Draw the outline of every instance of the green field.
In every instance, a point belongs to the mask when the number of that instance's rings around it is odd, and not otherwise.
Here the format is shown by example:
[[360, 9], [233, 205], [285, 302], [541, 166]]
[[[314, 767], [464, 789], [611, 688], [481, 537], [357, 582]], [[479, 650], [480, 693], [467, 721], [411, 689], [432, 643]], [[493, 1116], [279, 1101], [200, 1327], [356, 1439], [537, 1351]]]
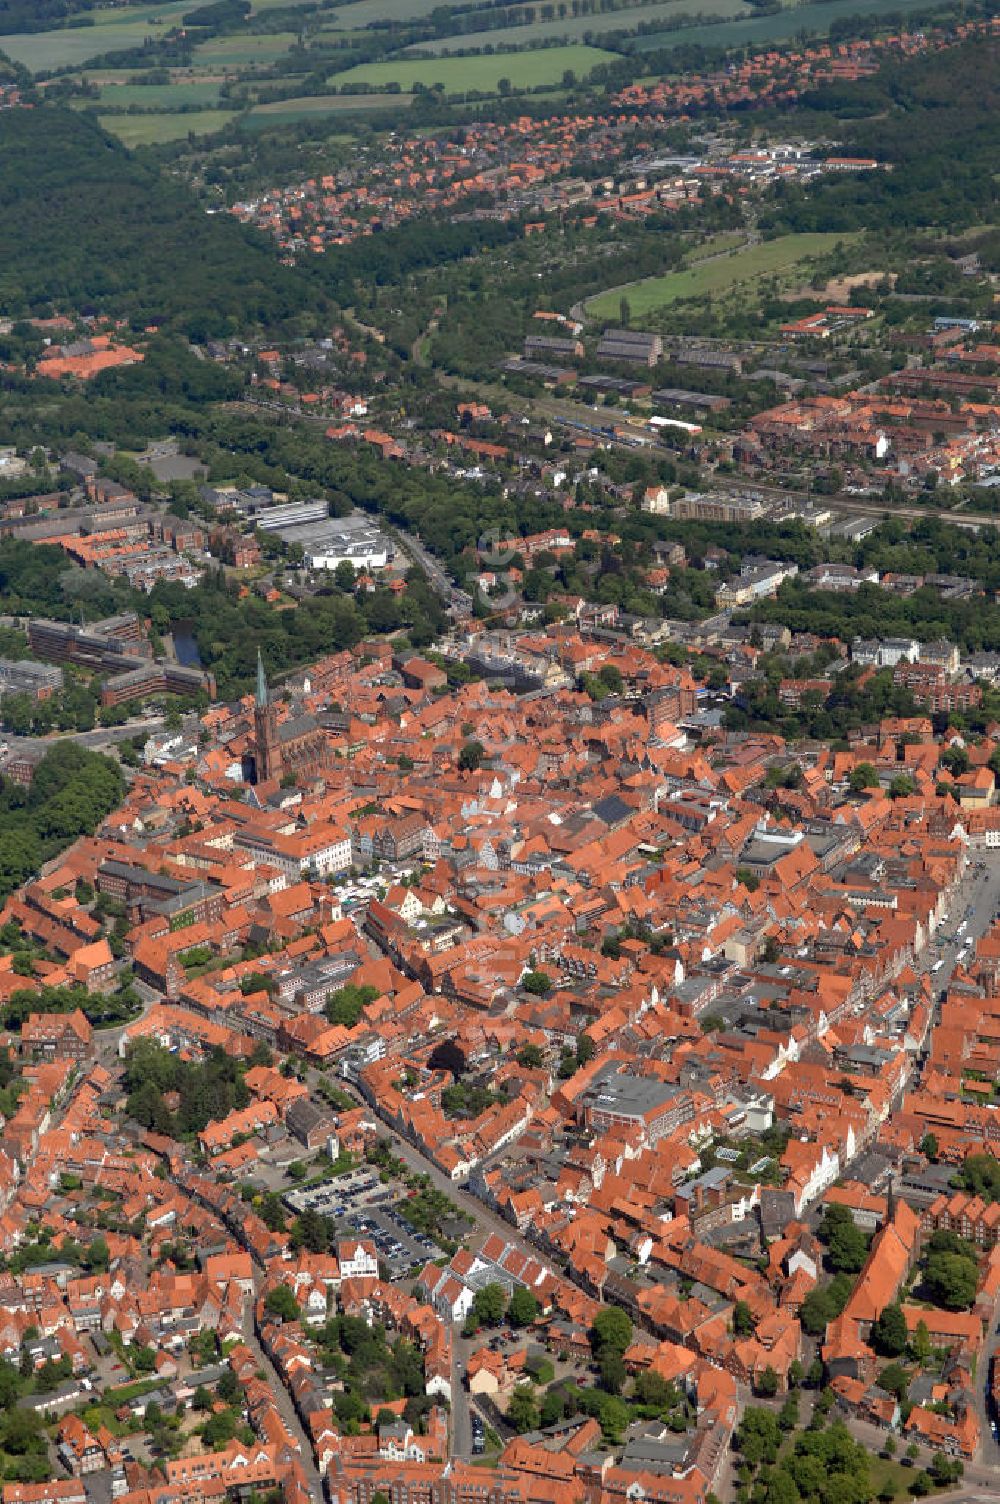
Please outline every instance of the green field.
[[[159, 85], [102, 84], [97, 103], [101, 109], [138, 109], [166, 111], [192, 107], [208, 109], [217, 104], [219, 96], [218, 83], [191, 82]], [[80, 108], [93, 107], [95, 101], [82, 101]]]
[[202, 111], [151, 113], [131, 115], [105, 115], [99, 117], [101, 125], [110, 133], [116, 136], [128, 147], [159, 144], [183, 138], [189, 134], [206, 135], [223, 129], [238, 113], [230, 110], [204, 110]]
[[212, 38], [196, 47], [193, 54], [196, 64], [200, 67], [236, 68], [256, 65], [269, 66], [285, 54], [298, 39], [295, 32], [281, 32], [272, 34], [229, 35]]
[[470, 91], [495, 92], [500, 79], [508, 78], [515, 87], [531, 88], [559, 82], [567, 68], [583, 79], [596, 65], [614, 60], [617, 55], [595, 47], [573, 45], [512, 54], [419, 60], [401, 57], [394, 60], [361, 65], [333, 77], [330, 82], [337, 85], [363, 83], [379, 88], [394, 82], [407, 89], [420, 84], [430, 88], [440, 83], [448, 95]]
[[753, 17], [753, 8], [744, 0], [662, 0], [652, 5], [636, 6], [602, 14], [568, 15], [563, 19], [514, 25], [488, 31], [464, 34], [459, 33], [420, 44], [423, 49], [445, 54], [485, 45], [523, 45], [564, 38], [570, 41], [584, 38], [585, 33], [599, 36], [604, 33], [627, 31], [643, 23], [664, 22], [688, 15], [727, 18]]
[[853, 237], [835, 233], [801, 233], [762, 243], [658, 277], [645, 279], [630, 286], [611, 289], [588, 301], [586, 305], [586, 314], [597, 320], [618, 320], [622, 296], [627, 297], [633, 320], [679, 300], [725, 292], [737, 285], [791, 269], [834, 248], [837, 243], [848, 241]]
[[337, 5], [333, 21], [322, 29], [340, 32], [363, 28], [375, 22], [392, 21], [404, 21], [419, 18], [429, 14], [440, 4], [440, 0], [345, 0], [345, 4]]
[[249, 128], [262, 129], [269, 125], [283, 124], [330, 114], [345, 114], [391, 108], [395, 110], [408, 108], [414, 96], [408, 93], [374, 93], [354, 95], [304, 96], [256, 106], [247, 115], [245, 123]]
[[[782, 41], [803, 34], [825, 35], [834, 21], [854, 12], [840, 0], [820, 0], [820, 3], [795, 6], [780, 12], [749, 19], [737, 19], [716, 24], [696, 24], [638, 38], [635, 44], [637, 51], [652, 51], [690, 44], [722, 48], [736, 45]], [[867, 18], [926, 8], [926, 0], [865, 0], [862, 13]], [[698, 2], [690, 7], [700, 12], [705, 8]]]

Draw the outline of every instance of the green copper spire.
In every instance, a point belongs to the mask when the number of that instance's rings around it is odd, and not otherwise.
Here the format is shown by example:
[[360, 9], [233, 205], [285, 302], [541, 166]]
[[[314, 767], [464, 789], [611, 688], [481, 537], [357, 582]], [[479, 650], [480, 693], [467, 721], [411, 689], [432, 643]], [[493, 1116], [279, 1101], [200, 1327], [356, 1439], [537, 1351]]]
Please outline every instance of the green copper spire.
[[258, 648], [257, 673], [256, 704], [258, 708], [263, 709], [268, 706], [268, 688], [260, 648]]

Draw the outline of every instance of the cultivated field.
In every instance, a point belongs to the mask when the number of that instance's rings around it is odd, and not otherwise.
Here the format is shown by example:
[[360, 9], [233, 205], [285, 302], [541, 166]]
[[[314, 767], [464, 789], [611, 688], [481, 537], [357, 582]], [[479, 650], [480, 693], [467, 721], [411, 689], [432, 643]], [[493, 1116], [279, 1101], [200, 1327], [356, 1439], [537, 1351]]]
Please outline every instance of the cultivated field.
[[[206, 82], [187, 82], [158, 85], [145, 85], [104, 83], [101, 87], [97, 103], [100, 108], [127, 109], [134, 107], [142, 109], [166, 111], [195, 106], [207, 110], [218, 102], [219, 84]], [[91, 107], [94, 101], [81, 102], [80, 107]]]
[[[106, 53], [141, 47], [147, 38], [162, 36], [173, 22], [160, 24], [143, 20], [119, 20], [113, 23], [38, 33], [23, 33], [0, 37], [0, 49], [34, 73], [56, 70], [81, 65]], [[158, 10], [161, 15], [174, 9], [166, 4]], [[120, 17], [121, 12], [114, 11], [109, 13]], [[185, 0], [181, 9], [189, 8]]]
[[752, 282], [766, 276], [789, 271], [816, 257], [833, 249], [836, 244], [853, 238], [835, 233], [803, 233], [765, 242], [658, 277], [645, 279], [630, 286], [611, 289], [588, 301], [586, 313], [595, 320], [618, 319], [622, 296], [628, 299], [633, 323], [657, 309], [680, 300], [725, 292], [739, 284]]
[[285, 54], [298, 39], [297, 32], [280, 32], [272, 34], [225, 35], [209, 39], [195, 48], [193, 54], [196, 64], [202, 68], [239, 68], [257, 65], [269, 66]]
[[106, 115], [99, 117], [102, 125], [108, 132], [116, 136], [128, 147], [159, 144], [183, 138], [189, 134], [206, 135], [223, 129], [235, 116], [237, 112], [228, 110], [205, 110], [201, 111], [152, 113], [131, 115]]
[[[562, 19], [509, 26], [495, 30], [447, 36], [420, 45], [425, 49], [443, 54], [486, 45], [522, 45], [562, 38], [572, 41], [592, 34], [598, 38], [601, 34], [633, 30], [641, 23], [664, 22], [687, 16], [734, 18], [753, 17], [753, 8], [744, 0], [663, 0], [657, 4], [627, 8], [604, 14], [568, 15]], [[369, 0], [359, 0], [363, 6]], [[379, 4], [381, 0], [370, 1]]]
[[401, 93], [377, 93], [346, 96], [306, 96], [255, 106], [245, 118], [244, 125], [250, 129], [263, 129], [269, 126], [281, 125], [331, 114], [344, 115], [390, 108], [397, 110], [406, 109], [412, 102], [413, 94]]
[[322, 30], [349, 31], [361, 29], [375, 22], [392, 21], [404, 21], [422, 17], [434, 10], [441, 0], [345, 0], [344, 4], [338, 4], [334, 13], [335, 20], [328, 26], [324, 26]]
[[[714, 24], [695, 24], [638, 38], [635, 46], [639, 51], [657, 50], [691, 44], [713, 47], [726, 47], [738, 44], [782, 41], [802, 33], [825, 35], [834, 21], [852, 13], [840, 0], [820, 0], [820, 3], [793, 6], [780, 12], [749, 19], [741, 18]], [[863, 14], [870, 17], [925, 8], [925, 0], [865, 0]], [[691, 0], [690, 10], [704, 11], [705, 7], [696, 0]]]
[[616, 54], [594, 47], [576, 45], [501, 55], [417, 60], [403, 57], [388, 61], [360, 65], [328, 80], [336, 85], [363, 83], [379, 88], [394, 82], [406, 89], [422, 84], [429, 89], [440, 83], [448, 95], [470, 91], [495, 92], [501, 79], [506, 78], [516, 87], [530, 88], [558, 83], [568, 68], [582, 79], [597, 65], [614, 60]]

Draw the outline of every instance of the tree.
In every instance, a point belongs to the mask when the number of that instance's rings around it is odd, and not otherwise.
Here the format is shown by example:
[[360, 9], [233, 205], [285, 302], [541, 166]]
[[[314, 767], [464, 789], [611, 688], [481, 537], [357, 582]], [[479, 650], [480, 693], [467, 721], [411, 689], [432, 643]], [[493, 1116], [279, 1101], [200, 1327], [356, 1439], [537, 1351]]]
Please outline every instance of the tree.
[[517, 1286], [512, 1292], [508, 1306], [507, 1315], [513, 1327], [525, 1327], [530, 1325], [537, 1319], [539, 1308], [537, 1300], [530, 1290], [523, 1286]]
[[477, 1291], [473, 1301], [472, 1313], [479, 1325], [498, 1326], [503, 1321], [507, 1304], [505, 1292], [502, 1285], [496, 1282], [490, 1282]]
[[537, 1429], [539, 1422], [539, 1411], [533, 1388], [530, 1384], [520, 1384], [514, 1390], [507, 1409], [507, 1420], [514, 1429], [521, 1434]]
[[776, 1459], [781, 1442], [781, 1433], [777, 1417], [768, 1409], [756, 1406], [747, 1406], [741, 1423], [734, 1437], [734, 1444], [746, 1460], [755, 1467], [765, 1461], [772, 1462]]
[[884, 1368], [879, 1377], [879, 1384], [888, 1393], [895, 1395], [898, 1400], [902, 1401], [906, 1396], [910, 1377], [907, 1370], [900, 1363], [893, 1363]]
[[614, 1352], [621, 1356], [627, 1349], [632, 1341], [633, 1328], [631, 1320], [625, 1312], [614, 1306], [606, 1306], [595, 1317], [589, 1336], [592, 1350], [599, 1362], [607, 1352]]
[[540, 996], [545, 996], [552, 990], [553, 982], [546, 972], [538, 970], [533, 970], [525, 975], [521, 984], [525, 991]]
[[733, 1332], [738, 1337], [746, 1337], [752, 1334], [754, 1327], [753, 1318], [750, 1306], [745, 1300], [738, 1300], [734, 1306], [733, 1317]]
[[939, 1451], [934, 1454], [929, 1471], [937, 1488], [947, 1487], [951, 1483], [953, 1476], [953, 1468], [951, 1462], [944, 1452]]
[[543, 1065], [544, 1057], [541, 1048], [533, 1043], [527, 1043], [521, 1047], [516, 1058], [521, 1066], [531, 1069], [537, 1069]]
[[279, 1285], [267, 1293], [265, 1300], [265, 1308], [269, 1313], [278, 1317], [283, 1321], [293, 1322], [298, 1319], [300, 1312], [299, 1306], [291, 1289], [285, 1285]]
[[779, 1384], [778, 1375], [772, 1366], [768, 1365], [758, 1377], [755, 1385], [757, 1393], [765, 1397], [773, 1397], [777, 1392]]
[[799, 1422], [799, 1406], [797, 1396], [793, 1393], [787, 1396], [783, 1403], [779, 1412], [779, 1425], [783, 1431], [790, 1431], [795, 1429]]
[[546, 1393], [542, 1402], [539, 1421], [540, 1426], [544, 1428], [559, 1423], [565, 1416], [565, 1404], [562, 1390], [558, 1388], [551, 1388]]
[[932, 1299], [947, 1310], [956, 1311], [969, 1308], [975, 1299], [978, 1283], [978, 1272], [976, 1262], [960, 1254], [943, 1252], [929, 1254], [925, 1269], [925, 1284]]
[[608, 1392], [616, 1395], [620, 1393], [624, 1385], [627, 1375], [626, 1367], [622, 1355], [616, 1351], [609, 1349], [601, 1354], [599, 1361], [600, 1382], [603, 1388]]
[[94, 1271], [98, 1271], [107, 1269], [110, 1257], [109, 1247], [106, 1238], [98, 1233], [91, 1241], [88, 1247], [85, 1258], [88, 1268]]
[[634, 1397], [638, 1403], [661, 1411], [673, 1405], [677, 1398], [676, 1391], [670, 1383], [654, 1370], [648, 1370], [640, 1373], [636, 1376], [634, 1387]]
[[990, 1202], [1000, 1199], [1000, 1162], [993, 1155], [982, 1154], [967, 1156], [959, 1176], [961, 1187], [973, 1195], [981, 1196], [985, 1201]]
[[897, 1301], [883, 1308], [873, 1327], [871, 1337], [872, 1346], [879, 1355], [887, 1357], [897, 1357], [905, 1351], [908, 1337], [906, 1322], [901, 1307]]
[[927, 1363], [932, 1353], [932, 1346], [927, 1323], [921, 1318], [917, 1323], [911, 1342], [912, 1353], [915, 1360], [922, 1365]]
[[924, 1154], [931, 1162], [936, 1162], [939, 1152], [939, 1143], [936, 1136], [933, 1132], [927, 1131], [921, 1140], [919, 1146], [920, 1152]]
[[192, 1399], [192, 1406], [195, 1410], [202, 1411], [209, 1411], [212, 1407], [212, 1397], [208, 1389], [203, 1385], [198, 1385]]
[[458, 757], [458, 767], [460, 771], [478, 771], [485, 757], [485, 749], [480, 741], [470, 740], [463, 744]]
[[852, 793], [860, 793], [870, 788], [878, 787], [879, 779], [877, 771], [870, 763], [862, 762], [852, 769], [849, 778], [849, 785]]
[[631, 306], [628, 297], [622, 294], [619, 307], [620, 321], [623, 329], [628, 329], [631, 321]]
[[868, 1252], [868, 1240], [856, 1225], [848, 1209], [837, 1204], [827, 1205], [818, 1236], [827, 1245], [829, 1266], [837, 1273], [858, 1273], [863, 1266]]

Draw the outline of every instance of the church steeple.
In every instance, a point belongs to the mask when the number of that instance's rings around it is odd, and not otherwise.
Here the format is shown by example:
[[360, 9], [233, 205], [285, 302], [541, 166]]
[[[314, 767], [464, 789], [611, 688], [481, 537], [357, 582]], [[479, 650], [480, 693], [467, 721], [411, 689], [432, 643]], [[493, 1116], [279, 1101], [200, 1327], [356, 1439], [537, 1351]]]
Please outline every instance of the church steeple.
[[260, 647], [258, 647], [257, 668], [257, 682], [255, 699], [257, 708], [264, 709], [268, 706], [268, 687]]
[[282, 769], [282, 752], [278, 730], [277, 705], [271, 701], [261, 654], [258, 648], [257, 677], [254, 711], [254, 751], [255, 781], [261, 782], [280, 777]]

